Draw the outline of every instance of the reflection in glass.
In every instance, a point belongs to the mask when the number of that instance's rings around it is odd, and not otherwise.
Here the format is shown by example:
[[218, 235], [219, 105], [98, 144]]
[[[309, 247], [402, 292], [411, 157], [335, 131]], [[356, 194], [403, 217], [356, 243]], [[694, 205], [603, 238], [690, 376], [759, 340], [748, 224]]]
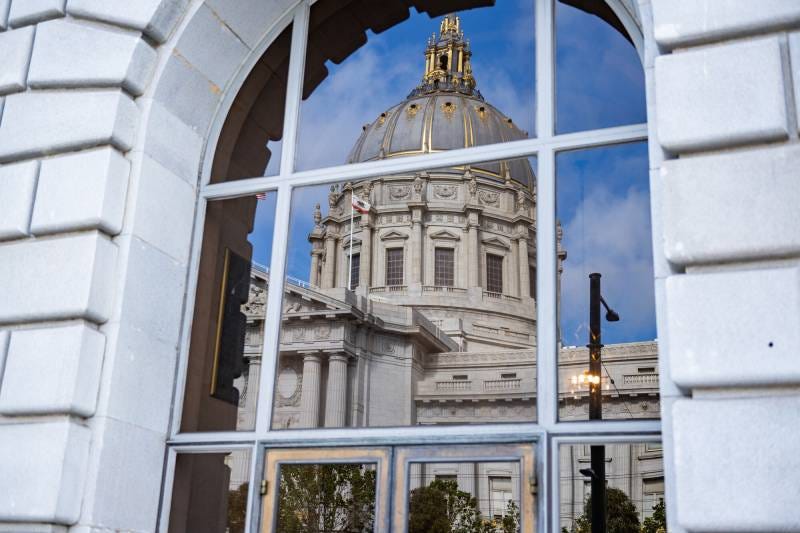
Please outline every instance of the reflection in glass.
[[207, 206], [187, 374], [181, 431], [252, 430], [255, 426], [255, 418], [262, 353], [268, 272], [271, 250], [276, 194], [271, 193], [235, 199], [209, 202]]
[[273, 176], [279, 173], [284, 111], [292, 29], [290, 24], [274, 41], [252, 69], [235, 98], [221, 130], [214, 157], [210, 182], [215, 183], [259, 176]]
[[169, 533], [241, 533], [245, 532], [247, 502], [249, 486], [250, 453], [247, 449], [221, 453], [200, 453], [196, 454], [182, 453], [177, 454], [169, 520]]
[[521, 518], [520, 479], [520, 463], [480, 462], [461, 462], [457, 463], [413, 463], [409, 464], [408, 533], [444, 532], [517, 533], [520, 529]]
[[300, 113], [296, 167], [300, 170], [502, 142], [527, 137], [534, 125], [534, 27], [532, 2], [500, 2], [488, 8], [485, 1], [469, 0], [457, 3], [465, 7], [475, 7], [436, 19], [412, 11], [409, 20], [389, 28], [409, 16], [408, 4], [394, 1], [350, 3], [321, 0], [312, 5], [302, 107]]
[[366, 533], [374, 530], [376, 493], [376, 472], [374, 464], [281, 464], [280, 473], [277, 532], [286, 533]]
[[636, 50], [622, 24], [608, 5], [604, 2], [590, 2], [570, 0], [559, 0], [556, 4], [556, 133], [564, 133], [646, 122], [646, 111], [643, 68]]
[[[632, 143], [602, 148], [562, 153], [557, 156], [557, 215], [559, 219], [559, 320], [561, 347], [559, 353], [559, 415], [562, 420], [659, 418], [658, 370], [650, 216], [647, 143]], [[600, 273], [602, 302], [595, 299], [601, 345], [599, 362], [590, 365], [590, 277], [592, 273]], [[590, 415], [590, 406], [599, 400], [600, 416]], [[603, 302], [619, 316], [619, 321], [608, 320], [616, 317], [603, 306]]]
[[663, 454], [659, 443], [633, 443], [628, 444], [609, 444], [596, 446], [584, 445], [561, 445], [560, 453], [560, 531], [570, 533], [591, 533], [593, 491], [600, 490], [598, 486], [592, 489], [592, 477], [597, 469], [591, 463], [592, 448], [602, 451], [604, 470], [604, 480], [606, 505], [603, 509], [608, 532], [633, 533], [667, 533], [664, 500], [664, 479]]
[[354, 183], [296, 189], [292, 200], [287, 267], [273, 423], [274, 428], [392, 426], [424, 424], [530, 421], [535, 417], [535, 306], [528, 277], [535, 267], [534, 186], [533, 160], [523, 159], [376, 177]]

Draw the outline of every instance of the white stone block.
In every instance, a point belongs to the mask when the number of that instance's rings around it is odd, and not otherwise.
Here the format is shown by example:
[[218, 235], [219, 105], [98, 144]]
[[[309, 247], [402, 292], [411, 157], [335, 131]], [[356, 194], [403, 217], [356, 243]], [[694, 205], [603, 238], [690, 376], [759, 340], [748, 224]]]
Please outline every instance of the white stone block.
[[46, 20], [63, 16], [65, 12], [65, 6], [66, 0], [12, 0], [11, 8], [9, 14], [9, 24], [13, 27], [17, 27], [37, 23]]
[[202, 138], [195, 130], [165, 108], [164, 105], [149, 98], [146, 103], [142, 103], [143, 99], [139, 99], [140, 105], [149, 106], [149, 112], [146, 126], [147, 130], [145, 135], [144, 152], [166, 168], [180, 177], [195, 188], [198, 182], [198, 170], [204, 144]]
[[126, 235], [118, 237], [116, 241], [125, 253], [126, 271], [124, 286], [120, 295], [119, 314], [112, 317], [112, 323], [120, 322], [138, 328], [155, 339], [177, 347], [182, 316], [182, 308], [185, 290], [186, 266], [135, 236]]
[[96, 415], [109, 417], [145, 428], [162, 435], [167, 433], [174, 389], [174, 378], [177, 355], [177, 345], [159, 341], [140, 329], [127, 323], [109, 323], [102, 328], [108, 339], [103, 371], [103, 381], [104, 385], [99, 398]]
[[665, 255], [672, 263], [683, 264], [726, 261], [769, 256], [784, 256], [800, 253], [800, 182], [796, 173], [800, 163], [800, 145], [781, 145], [775, 147], [669, 160], [663, 163], [660, 173], [663, 186], [664, 226], [663, 230]]
[[153, 245], [173, 258], [183, 264], [187, 264], [192, 237], [196, 197], [193, 187], [147, 156], [142, 155], [137, 185], [137, 190], [131, 227], [131, 231], [143, 240]]
[[67, 10], [71, 15], [105, 22], [142, 31], [157, 42], [162, 43], [166, 40], [185, 10], [188, 0], [138, 0], [134, 1], [122, 0], [69, 0]]
[[221, 98], [221, 89], [215, 85], [202, 73], [183, 58], [173, 55], [169, 60], [159, 78], [157, 87], [155, 91], [154, 100], [163, 104], [166, 109], [195, 130], [204, 134], [207, 130]]
[[6, 30], [8, 26], [8, 16], [10, 8], [11, 0], [0, 0], [0, 30]]
[[799, 442], [800, 438], [800, 396], [761, 397], [723, 400], [682, 400], [675, 403], [673, 409], [673, 423], [678, 522], [688, 530], [719, 533], [797, 531], [800, 524], [800, 488], [797, 477], [800, 466]]
[[12, 333], [0, 393], [0, 414], [15, 415], [68, 414], [85, 417], [91, 416], [95, 410], [105, 343], [105, 336], [81, 323], [62, 327], [16, 330]]
[[783, 82], [783, 68], [778, 37], [767, 37], [657, 57], [655, 65], [655, 77], [659, 142], [666, 149], [673, 152], [688, 152], [749, 143], [760, 143], [786, 138], [788, 134], [787, 118]]
[[34, 27], [27, 27], [0, 33], [0, 58], [2, 58], [2, 68], [0, 68], [0, 94], [6, 94], [21, 91], [25, 89], [31, 55], [31, 50], [33, 45]]
[[177, 45], [177, 51], [193, 66], [199, 70], [219, 88], [224, 88], [233, 74], [239, 67], [248, 54], [249, 50], [243, 43], [208, 6], [202, 4], [192, 17], [192, 22], [181, 35]]
[[796, 118], [799, 131], [800, 129], [800, 32], [796, 32], [789, 35], [789, 43], [791, 62], [792, 77], [794, 90], [794, 95]]
[[2, 376], [3, 369], [4, 369], [7, 352], [8, 344], [10, 335], [10, 331], [6, 330], [0, 330], [0, 376]]
[[800, 268], [792, 267], [743, 271], [729, 271], [701, 274], [676, 275], [667, 279], [668, 320], [670, 364], [672, 377], [679, 385], [687, 387], [716, 387], [723, 386], [800, 384], [800, 368], [796, 351], [800, 341]]
[[21, 163], [5, 165], [0, 165], [0, 199], [2, 199], [2, 209], [0, 209], [0, 240], [18, 238], [28, 235], [34, 196], [37, 184], [37, 176], [39, 172], [39, 161], [29, 161]]
[[756, 2], [749, 0], [653, 0], [654, 30], [656, 40], [661, 46], [670, 47], [719, 40], [724, 38], [796, 25], [800, 22], [800, 4], [795, 0], [760, 0]]
[[124, 152], [132, 148], [139, 116], [138, 108], [130, 98], [119, 90], [91, 90], [70, 92], [27, 92], [6, 97], [2, 126], [0, 130], [0, 161], [16, 158], [52, 154], [62, 151], [79, 149], [109, 143]]
[[34, 523], [2, 523], [0, 526], [0, 533], [67, 533], [67, 527], [50, 524]]
[[141, 95], [150, 77], [155, 61], [156, 53], [141, 37], [139, 32], [112, 29], [74, 20], [61, 19], [38, 24], [28, 80], [29, 86], [37, 88], [70, 87], [122, 87], [134, 95]]
[[55, 524], [74, 524], [78, 519], [85, 484], [90, 434], [89, 429], [66, 419], [37, 423], [13, 423], [0, 425], [0, 457], [5, 458], [0, 463], [0, 477], [3, 481], [3, 496], [0, 500], [0, 516], [4, 522], [51, 522]]
[[88, 466], [86, 488], [83, 500], [83, 510], [80, 519], [81, 526], [96, 527], [102, 531], [156, 531], [165, 448], [165, 440], [163, 436], [136, 426], [105, 417], [94, 417], [89, 421], [92, 431], [92, 448]]
[[98, 229], [110, 235], [117, 235], [122, 227], [130, 164], [126, 158], [113, 148], [107, 147], [55, 158], [45, 159], [42, 163], [31, 224], [31, 232], [37, 235], [89, 229]]
[[233, 30], [239, 38], [251, 48], [257, 47], [273, 23], [297, 3], [292, 0], [273, 0], [269, 2], [265, 2], [258, 0], [241, 0], [237, 2], [228, 2], [224, 0], [206, 0], [205, 2], [224, 23]]
[[[108, 238], [96, 231], [64, 237], [31, 241], [17, 241], [0, 245], [0, 307], [0, 323], [84, 318], [96, 322], [105, 322], [109, 317], [113, 301], [117, 248]], [[152, 284], [155, 276], [147, 282]]]

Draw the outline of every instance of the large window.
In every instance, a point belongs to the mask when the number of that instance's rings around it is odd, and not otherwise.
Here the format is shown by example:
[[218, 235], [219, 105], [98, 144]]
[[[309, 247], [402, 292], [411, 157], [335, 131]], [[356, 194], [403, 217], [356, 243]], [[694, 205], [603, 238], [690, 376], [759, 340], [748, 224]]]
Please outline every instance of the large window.
[[399, 286], [404, 284], [404, 255], [402, 247], [397, 249], [389, 249], [386, 253], [386, 286]]
[[435, 248], [434, 285], [441, 287], [450, 287], [454, 286], [454, 250], [446, 248]]
[[[169, 438], [161, 528], [172, 532], [365, 531], [428, 531], [445, 523], [520, 532], [585, 531], [591, 501], [622, 500], [631, 524], [658, 524], [665, 485], [660, 447], [658, 349], [655, 325], [643, 68], [633, 43], [642, 41], [621, 3], [455, 0], [438, 3], [315, 1], [301, 2], [266, 36], [263, 56], [241, 78], [239, 91], [218, 123], [220, 134], [201, 186], [173, 425]], [[458, 514], [442, 514], [447, 501], [458, 503]]]
[[503, 257], [495, 254], [486, 254], [486, 287], [488, 292], [499, 294], [503, 293]]

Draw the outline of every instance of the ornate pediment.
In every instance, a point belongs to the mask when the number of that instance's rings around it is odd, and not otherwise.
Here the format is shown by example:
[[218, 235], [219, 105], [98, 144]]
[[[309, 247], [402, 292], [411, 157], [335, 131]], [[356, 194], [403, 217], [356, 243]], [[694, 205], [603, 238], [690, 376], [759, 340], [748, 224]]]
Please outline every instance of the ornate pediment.
[[430, 235], [430, 239], [443, 240], [460, 240], [461, 236], [456, 233], [446, 230], [442, 229]]
[[390, 240], [407, 239], [409, 235], [396, 231], [392, 230], [388, 232], [381, 235], [380, 240]]
[[510, 245], [500, 239], [496, 237], [488, 237], [490, 238], [482, 239], [482, 243], [487, 246], [492, 246], [499, 247], [505, 249], [510, 249]]

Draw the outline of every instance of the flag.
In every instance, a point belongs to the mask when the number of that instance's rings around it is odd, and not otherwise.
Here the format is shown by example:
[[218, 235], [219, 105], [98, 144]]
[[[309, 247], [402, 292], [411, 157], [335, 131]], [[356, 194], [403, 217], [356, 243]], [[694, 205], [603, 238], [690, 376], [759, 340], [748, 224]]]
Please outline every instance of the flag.
[[255, 196], [257, 200], [265, 200], [267, 196], [267, 194], [266, 192], [262, 192], [260, 193], [256, 193]]
[[367, 202], [358, 198], [356, 195], [352, 195], [352, 207], [357, 211], [362, 214], [367, 214], [372, 206]]

